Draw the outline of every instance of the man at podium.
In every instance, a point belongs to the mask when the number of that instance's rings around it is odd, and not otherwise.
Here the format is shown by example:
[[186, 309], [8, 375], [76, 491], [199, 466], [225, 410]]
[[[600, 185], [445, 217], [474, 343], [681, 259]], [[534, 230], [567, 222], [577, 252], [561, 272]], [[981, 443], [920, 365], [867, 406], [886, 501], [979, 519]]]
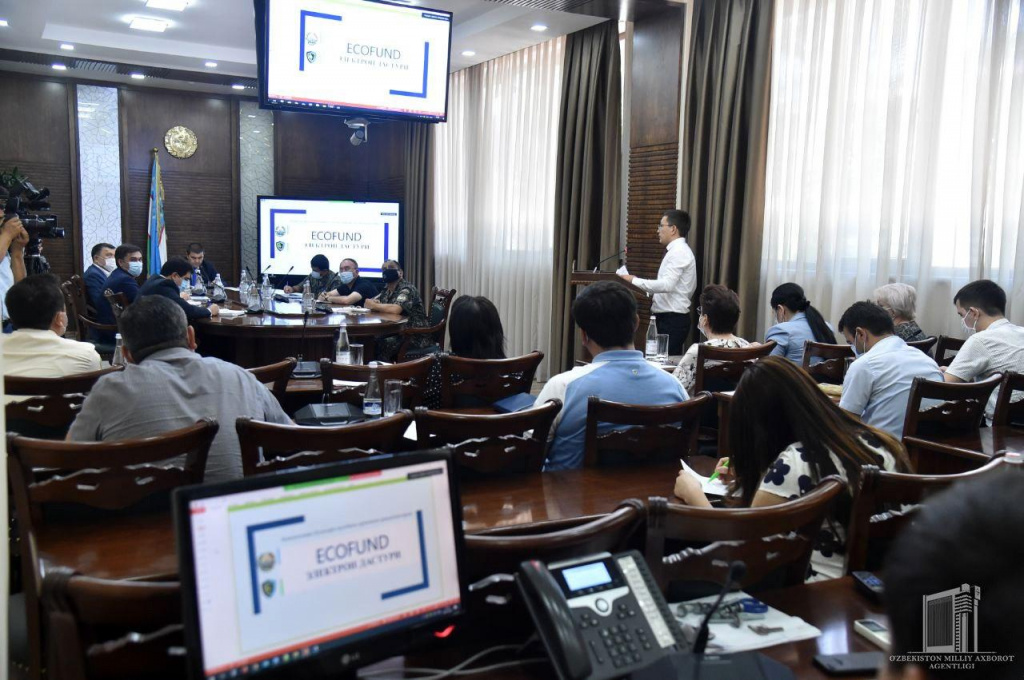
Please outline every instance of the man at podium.
[[626, 280], [652, 295], [651, 312], [655, 319], [658, 334], [669, 334], [669, 355], [683, 354], [683, 344], [689, 332], [691, 299], [695, 292], [697, 276], [695, 258], [686, 241], [690, 226], [690, 217], [686, 212], [679, 210], [668, 210], [663, 214], [657, 231], [660, 243], [665, 246], [667, 252], [662, 261], [656, 279], [644, 279], [628, 274], [619, 274]]

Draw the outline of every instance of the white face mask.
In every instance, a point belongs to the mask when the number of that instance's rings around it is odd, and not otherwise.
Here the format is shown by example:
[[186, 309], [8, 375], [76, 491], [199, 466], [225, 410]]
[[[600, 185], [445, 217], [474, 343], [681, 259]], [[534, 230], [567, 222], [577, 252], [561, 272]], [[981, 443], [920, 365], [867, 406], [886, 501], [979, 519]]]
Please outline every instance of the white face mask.
[[105, 259], [101, 267], [108, 273], [112, 272], [116, 267], [116, 260], [112, 257]]
[[967, 317], [972, 313], [968, 310], [961, 319], [961, 324], [963, 330], [967, 336], [973, 335], [977, 331], [977, 327], [978, 319], [976, 315], [973, 325], [969, 326], [966, 321]]
[[704, 338], [707, 338], [707, 333], [705, 327], [700, 321], [700, 316], [698, 319], [697, 329]]

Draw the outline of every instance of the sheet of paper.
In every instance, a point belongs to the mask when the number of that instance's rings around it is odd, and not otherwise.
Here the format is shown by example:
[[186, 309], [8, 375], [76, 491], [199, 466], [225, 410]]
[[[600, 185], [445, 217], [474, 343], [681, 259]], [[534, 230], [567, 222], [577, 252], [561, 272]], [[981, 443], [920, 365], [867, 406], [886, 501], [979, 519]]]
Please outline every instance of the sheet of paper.
[[619, 275], [628, 275], [629, 273], [626, 266], [622, 265], [617, 269], [615, 273]]
[[246, 311], [242, 310], [221, 309], [219, 312], [219, 315], [224, 318], [235, 318], [244, 315]]
[[[743, 620], [738, 628], [727, 622], [715, 622], [710, 624], [709, 629], [712, 635], [706, 651], [717, 653], [734, 653], [759, 649], [781, 644], [816, 638], [822, 634], [820, 630], [798, 617], [788, 615], [770, 606], [763, 619]], [[699, 627], [702, 617], [696, 613], [690, 613], [680, 616], [680, 604], [671, 604], [670, 608], [681, 625], [695, 629]], [[751, 596], [743, 592], [727, 594], [722, 606]], [[749, 629], [751, 625], [782, 629], [781, 631], [760, 635]], [[692, 601], [695, 602], [713, 602], [717, 595]]]
[[682, 459], [680, 460], [683, 470], [694, 477], [701, 482], [702, 488], [705, 494], [710, 495], [724, 496], [728, 495], [728, 489], [727, 485], [717, 478], [713, 481], [708, 477], [701, 475], [694, 470]]

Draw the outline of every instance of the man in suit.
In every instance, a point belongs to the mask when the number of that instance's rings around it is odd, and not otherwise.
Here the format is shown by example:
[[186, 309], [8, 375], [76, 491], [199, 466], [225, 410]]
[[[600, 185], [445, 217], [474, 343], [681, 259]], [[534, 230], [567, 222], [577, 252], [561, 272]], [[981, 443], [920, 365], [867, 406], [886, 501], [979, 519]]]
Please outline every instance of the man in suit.
[[186, 255], [191, 267], [192, 276], [191, 274], [190, 284], [194, 287], [199, 285], [198, 280], [202, 280], [203, 284], [212, 284], [218, 275], [218, 272], [211, 262], [205, 259], [205, 254], [203, 244], [196, 242], [188, 244]]
[[[141, 248], [132, 244], [122, 244], [115, 249], [114, 256], [116, 267], [110, 274], [95, 306], [97, 322], [112, 325], [116, 323], [112, 309], [102, 293], [107, 289], [124, 295], [128, 303], [134, 302], [138, 294], [139, 287], [136, 278], [142, 274], [143, 268], [143, 257]], [[98, 333], [100, 342], [112, 344], [115, 339], [111, 333]]]
[[191, 263], [181, 258], [172, 258], [163, 264], [159, 275], [155, 275], [149, 278], [139, 290], [139, 297], [158, 295], [174, 302], [183, 310], [189, 322], [201, 318], [208, 318], [219, 314], [219, 307], [215, 304], [211, 304], [209, 309], [192, 305], [185, 299], [191, 286], [189, 279], [192, 272]]
[[107, 243], [100, 243], [93, 246], [91, 251], [92, 263], [85, 271], [83, 278], [86, 289], [88, 301], [94, 310], [100, 310], [100, 301], [104, 300], [103, 292], [107, 286], [108, 276], [116, 269], [115, 252], [115, 247]]

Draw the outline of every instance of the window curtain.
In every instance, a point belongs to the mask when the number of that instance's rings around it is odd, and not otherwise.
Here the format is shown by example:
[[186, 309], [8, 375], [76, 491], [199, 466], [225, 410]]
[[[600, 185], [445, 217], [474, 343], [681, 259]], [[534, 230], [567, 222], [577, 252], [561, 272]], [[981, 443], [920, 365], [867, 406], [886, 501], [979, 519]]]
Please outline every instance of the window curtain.
[[431, 140], [431, 124], [410, 123], [408, 127], [406, 162], [405, 211], [405, 251], [402, 262], [406, 275], [420, 291], [425, 304], [430, 304], [431, 289], [434, 285], [434, 217], [431, 204], [433, 197], [432, 185]]
[[589, 268], [620, 250], [621, 188], [621, 134], [622, 124], [620, 55], [617, 25], [610, 21], [569, 35], [566, 40], [556, 171], [552, 302], [551, 371], [562, 371], [572, 369], [576, 344], [570, 308], [575, 294], [569, 284], [573, 263], [580, 269]]
[[1024, 134], [1024, 4], [1019, 0], [776, 0], [776, 8], [759, 325], [768, 326], [768, 297], [778, 284], [793, 280], [804, 287], [811, 302], [834, 322], [853, 301], [868, 298], [877, 286], [896, 280], [917, 288], [919, 325], [930, 335], [961, 333], [951, 297], [964, 283], [981, 278], [995, 279], [1008, 293], [1008, 315], [1018, 323], [1024, 320]]
[[[497, 305], [507, 340], [506, 354], [514, 356], [549, 347], [551, 324], [551, 272], [560, 99], [565, 38], [559, 38], [452, 74], [450, 78], [448, 123], [436, 126], [434, 162], [435, 281], [441, 287], [457, 289], [460, 295], [485, 296]], [[538, 371], [538, 379], [547, 379], [547, 358]]]
[[680, 206], [691, 215], [691, 230], [688, 241], [697, 258], [699, 289], [712, 282], [725, 285], [739, 293], [742, 313], [738, 332], [745, 337], [755, 337], [759, 288], [761, 280], [761, 246], [763, 231], [773, 7], [773, 0], [699, 0], [694, 7], [682, 138]]

